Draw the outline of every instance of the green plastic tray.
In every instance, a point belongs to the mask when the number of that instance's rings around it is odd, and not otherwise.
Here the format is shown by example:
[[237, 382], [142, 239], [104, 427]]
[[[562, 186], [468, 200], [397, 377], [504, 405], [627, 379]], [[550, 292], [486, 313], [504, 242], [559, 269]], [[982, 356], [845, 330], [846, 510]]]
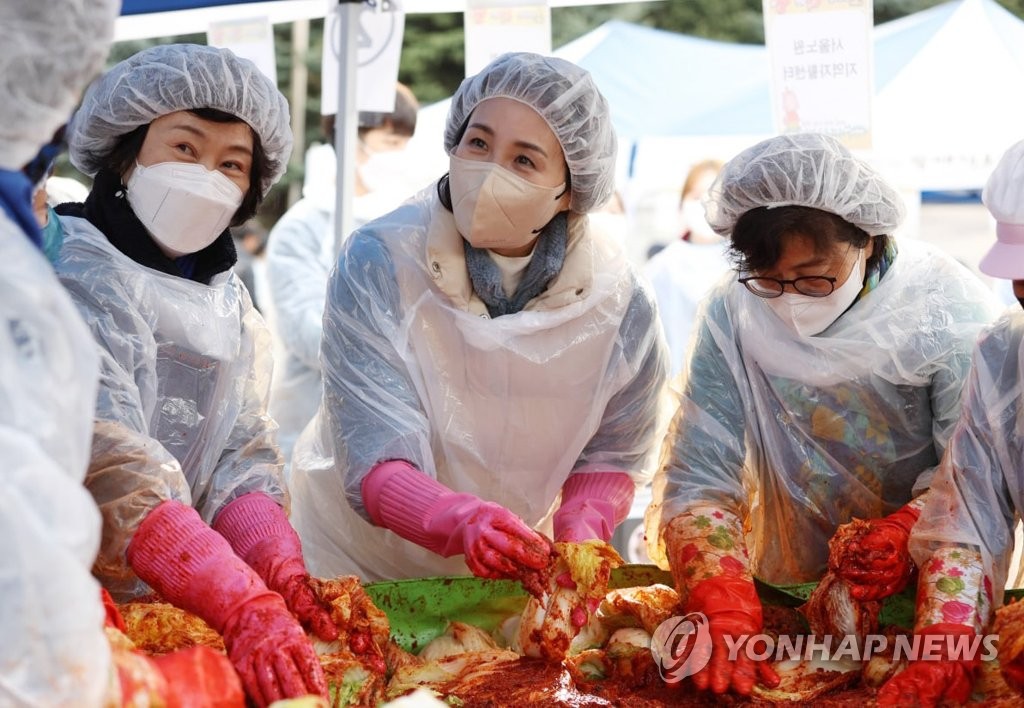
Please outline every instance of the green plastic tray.
[[[389, 618], [393, 638], [403, 648], [414, 653], [443, 632], [450, 621], [462, 621], [492, 633], [506, 618], [521, 613], [529, 597], [518, 582], [503, 580], [490, 580], [467, 576], [451, 576], [378, 582], [365, 586], [366, 590], [375, 603]], [[671, 574], [653, 565], [626, 565], [612, 571], [610, 588], [645, 586], [658, 583], [673, 586]], [[776, 586], [757, 580], [756, 584], [761, 601], [773, 606], [796, 607], [804, 603], [816, 587], [816, 583]], [[914, 589], [910, 587], [902, 593], [885, 599], [879, 619], [884, 626], [893, 625], [909, 629], [913, 627], [914, 605]], [[1006, 600], [1024, 598], [1024, 589], [1006, 590]]]

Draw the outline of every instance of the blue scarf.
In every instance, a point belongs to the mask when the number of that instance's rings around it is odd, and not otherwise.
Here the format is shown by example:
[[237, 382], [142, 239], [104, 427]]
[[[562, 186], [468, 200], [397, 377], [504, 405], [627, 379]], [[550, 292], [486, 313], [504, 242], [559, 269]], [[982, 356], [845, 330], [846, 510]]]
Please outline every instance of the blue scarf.
[[563, 212], [555, 216], [543, 230], [537, 241], [532, 257], [521, 280], [512, 296], [507, 296], [502, 285], [501, 272], [487, 250], [474, 247], [464, 239], [464, 248], [468, 272], [473, 289], [487, 307], [489, 315], [493, 318], [521, 311], [528, 302], [543, 292], [551, 281], [561, 270], [564, 264], [567, 247], [567, 213]]
[[20, 171], [0, 169], [0, 205], [7, 217], [17, 224], [36, 247], [42, 250], [42, 233], [31, 206], [33, 189], [32, 182]]

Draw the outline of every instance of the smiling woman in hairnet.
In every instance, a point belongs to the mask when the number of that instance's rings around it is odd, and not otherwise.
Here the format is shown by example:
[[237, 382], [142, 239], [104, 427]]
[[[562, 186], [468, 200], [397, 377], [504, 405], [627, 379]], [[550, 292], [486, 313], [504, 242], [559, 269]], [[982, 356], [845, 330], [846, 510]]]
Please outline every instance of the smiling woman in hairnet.
[[611, 196], [616, 146], [607, 105], [588, 73], [566, 61], [526, 53], [504, 54], [460, 86], [452, 101], [445, 133], [451, 172], [408, 204], [356, 231], [346, 243], [329, 284], [321, 356], [325, 385], [323, 405], [297, 446], [292, 462], [295, 519], [311, 569], [320, 574], [356, 573], [370, 580], [471, 572], [481, 577], [515, 577], [546, 566], [550, 558], [549, 541], [534, 528], [553, 533], [556, 540], [608, 539], [629, 510], [635, 483], [647, 469], [657, 441], [658, 412], [668, 361], [651, 299], [618, 249], [589, 229], [586, 215]]
[[[767, 664], [753, 665], [741, 647], [736, 661], [730, 664], [723, 637], [758, 634], [763, 616], [751, 575], [779, 584], [818, 580], [828, 565], [849, 583], [856, 599], [875, 599], [903, 588], [911, 570], [906, 540], [920, 502], [911, 500], [937, 465], [959, 411], [959, 400], [976, 334], [998, 311], [990, 289], [952, 259], [917, 242], [891, 238], [904, 213], [898, 193], [875, 172], [830, 136], [808, 134], [776, 137], [747, 149], [727, 164], [708, 194], [707, 217], [714, 230], [729, 237], [740, 275], [726, 275], [704, 303], [684, 377], [681, 399], [655, 483], [647, 533], [653, 557], [667, 558], [687, 611], [706, 614], [714, 645], [710, 664], [694, 677], [697, 687], [749, 693], [756, 680], [777, 680]], [[838, 527], [854, 518], [869, 519], [869, 533], [857, 544], [840, 544], [829, 559], [829, 540]]]
[[286, 100], [252, 63], [222, 49], [193, 45], [169, 45], [150, 48], [116, 65], [90, 88], [68, 131], [72, 163], [96, 179], [86, 202], [59, 208], [66, 238], [57, 269], [100, 346], [101, 376], [91, 459], [86, 484], [104, 514], [103, 544], [94, 572], [119, 600], [145, 592], [147, 583], [169, 602], [197, 614], [223, 635], [228, 652], [251, 698], [262, 706], [280, 698], [327, 691], [314, 650], [293, 614], [327, 640], [337, 633], [309, 586], [298, 538], [285, 516], [287, 494], [281, 478], [282, 462], [266, 407], [271, 368], [268, 335], [240, 280], [230, 270], [236, 255], [227, 226], [245, 221], [285, 169], [292, 142]]

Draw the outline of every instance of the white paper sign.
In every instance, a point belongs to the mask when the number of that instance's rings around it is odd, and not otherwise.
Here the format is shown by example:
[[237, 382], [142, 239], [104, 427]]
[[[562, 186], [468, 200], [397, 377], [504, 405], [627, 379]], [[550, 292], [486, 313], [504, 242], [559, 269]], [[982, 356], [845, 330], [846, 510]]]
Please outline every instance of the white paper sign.
[[272, 25], [267, 17], [210, 22], [207, 33], [207, 42], [211, 46], [229, 49], [238, 56], [253, 61], [259, 70], [273, 81], [277, 85], [276, 61]]
[[[404, 30], [404, 13], [396, 0], [383, 0], [374, 7], [363, 5], [360, 11], [358, 26], [351, 40], [357, 43], [356, 108], [360, 111], [390, 112], [394, 110], [395, 96]], [[340, 35], [340, 16], [338, 12], [330, 12], [326, 17], [321, 74], [321, 115], [337, 114], [338, 100], [339, 53], [344, 39]]]
[[851, 148], [869, 148], [871, 141], [873, 80], [872, 46], [871, 37], [873, 11], [871, 0], [832, 0], [825, 4], [817, 0], [763, 0], [766, 40], [771, 60], [771, 84], [775, 130], [779, 133], [821, 132], [840, 138]]
[[550, 8], [547, 0], [469, 0], [464, 14], [466, 76], [475, 75], [500, 54], [512, 51], [527, 51], [546, 55], [551, 53], [551, 29]]

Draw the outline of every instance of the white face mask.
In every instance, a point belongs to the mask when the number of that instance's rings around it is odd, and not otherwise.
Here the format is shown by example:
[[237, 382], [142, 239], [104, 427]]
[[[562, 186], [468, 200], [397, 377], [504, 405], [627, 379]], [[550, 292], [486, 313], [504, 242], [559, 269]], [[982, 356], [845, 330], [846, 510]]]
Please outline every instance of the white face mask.
[[795, 293], [784, 293], [780, 296], [765, 301], [781, 321], [800, 336], [807, 337], [818, 334], [826, 329], [850, 307], [863, 287], [863, 274], [862, 259], [858, 256], [856, 265], [844, 283], [827, 297], [813, 297]]
[[449, 179], [453, 212], [457, 228], [464, 238], [477, 248], [493, 249], [502, 248], [521, 248], [531, 243], [556, 214], [564, 210], [560, 198], [566, 191], [566, 184], [553, 187], [546, 187], [534, 184], [492, 162], [462, 159], [451, 154]]
[[697, 243], [719, 242], [724, 239], [714, 232], [706, 220], [704, 206], [699, 200], [687, 198], [683, 200], [681, 208], [681, 216], [683, 223], [683, 232], [690, 231], [690, 242]]
[[212, 243], [227, 227], [244, 199], [243, 191], [220, 171], [208, 171], [200, 164], [165, 162], [146, 167], [137, 163], [127, 183], [127, 199], [135, 214], [160, 246], [174, 257], [198, 252]]
[[409, 168], [407, 157], [402, 150], [371, 151], [367, 150], [368, 154], [367, 160], [357, 167], [359, 177], [366, 189], [370, 192], [381, 191], [394, 188], [404, 184], [405, 176]]

